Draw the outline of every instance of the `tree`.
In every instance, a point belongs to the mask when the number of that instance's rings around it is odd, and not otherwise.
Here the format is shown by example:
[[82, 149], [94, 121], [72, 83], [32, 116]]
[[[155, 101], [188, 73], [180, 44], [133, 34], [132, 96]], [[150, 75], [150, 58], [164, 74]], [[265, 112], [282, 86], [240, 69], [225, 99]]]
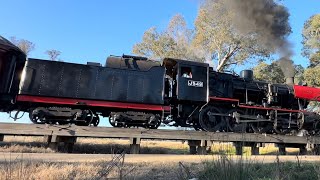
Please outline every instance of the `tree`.
[[[291, 31], [288, 21], [289, 14], [285, 8], [277, 4], [272, 0], [248, 0], [244, 1], [224, 0], [205, 0], [200, 8], [196, 19], [194, 29], [187, 28], [185, 21], [181, 15], [177, 15], [172, 18], [167, 29], [162, 32], [158, 32], [156, 28], [152, 28], [146, 31], [143, 36], [142, 41], [134, 45], [133, 49], [133, 53], [140, 55], [156, 58], [170, 57], [209, 62], [215, 65], [217, 71], [223, 71], [232, 64], [240, 64], [259, 57], [259, 59], [268, 58], [271, 54], [276, 52], [277, 50], [285, 52], [288, 44], [285, 39]], [[286, 55], [289, 53], [281, 53]]]
[[29, 55], [29, 53], [35, 49], [35, 44], [27, 40], [23, 39], [18, 39], [15, 37], [10, 37], [10, 41], [19, 48], [27, 55]]
[[57, 50], [53, 49], [52, 50], [48, 50], [45, 52], [49, 57], [52, 61], [54, 61], [59, 60], [56, 58], [59, 58], [57, 57], [61, 55], [61, 52]]
[[[253, 68], [254, 74], [255, 79], [262, 81], [266, 81], [272, 83], [285, 83], [286, 79], [285, 75], [283, 72], [281, 67], [280, 66], [278, 61], [275, 61], [270, 64], [268, 64], [262, 61], [260, 61], [258, 65]], [[304, 80], [304, 68], [300, 65], [294, 65], [295, 73], [295, 84], [302, 83]]]
[[311, 17], [305, 22], [303, 32], [302, 31], [303, 39], [302, 43], [303, 45], [303, 49], [302, 55], [305, 57], [309, 58], [310, 62], [310, 66], [313, 67], [319, 65], [320, 65], [320, 14], [316, 14]]
[[[306, 82], [308, 86], [320, 87], [320, 66], [318, 65], [313, 67], [309, 67], [305, 70], [304, 74], [305, 82]], [[316, 112], [320, 114], [320, 106], [319, 102], [313, 101], [314, 102], [310, 102], [309, 106], [308, 104], [308, 109], [312, 111]]]
[[308, 86], [313, 86], [320, 87], [320, 66], [315, 66], [317, 67], [310, 67], [306, 69], [304, 73], [305, 81], [306, 81]]
[[192, 46], [193, 30], [187, 28], [187, 25], [182, 15], [179, 14], [172, 17], [167, 27], [164, 31], [160, 32], [159, 33], [155, 27], [153, 27], [147, 30], [142, 37], [142, 41], [134, 45], [132, 50], [134, 54], [150, 57], [155, 59], [167, 57], [203, 61], [203, 58], [201, 58], [201, 54]]
[[[195, 45], [204, 49], [210, 59], [206, 60], [216, 62], [216, 71], [222, 71], [227, 68], [232, 64], [241, 64], [250, 59], [264, 59], [269, 58], [270, 54], [274, 53], [279, 49], [286, 51], [287, 46], [286, 37], [291, 31], [288, 21], [289, 14], [283, 6], [277, 5], [273, 0], [248, 0], [244, 1], [224, 0], [206, 0], [200, 9], [195, 22], [196, 33], [194, 41]], [[282, 54], [287, 54], [287, 52]]]
[[272, 62], [270, 65], [264, 62], [260, 62], [258, 65], [253, 68], [254, 74], [255, 79], [262, 81], [266, 81], [272, 83], [284, 83], [285, 81], [285, 77], [282, 71], [280, 66], [275, 62]]
[[305, 57], [309, 58], [310, 64], [310, 66], [305, 70], [304, 74], [305, 80], [309, 86], [320, 86], [320, 14], [316, 14], [311, 17], [305, 22], [303, 32], [302, 31], [303, 39], [302, 43], [303, 45], [303, 49], [302, 55]]
[[305, 82], [305, 78], [304, 74], [306, 70], [303, 66], [299, 65], [294, 65], [295, 71], [295, 80], [294, 80], [296, 84], [301, 84]]
[[[306, 80], [308, 86], [314, 86], [319, 87], [320, 85], [320, 14], [316, 14], [311, 17], [305, 22], [304, 27], [302, 34], [303, 38], [302, 44], [303, 44], [302, 54], [303, 56], [308, 58], [310, 62], [310, 66], [305, 70], [304, 74], [305, 82]], [[319, 113], [319, 103], [317, 102], [311, 102], [309, 105], [309, 109]]]

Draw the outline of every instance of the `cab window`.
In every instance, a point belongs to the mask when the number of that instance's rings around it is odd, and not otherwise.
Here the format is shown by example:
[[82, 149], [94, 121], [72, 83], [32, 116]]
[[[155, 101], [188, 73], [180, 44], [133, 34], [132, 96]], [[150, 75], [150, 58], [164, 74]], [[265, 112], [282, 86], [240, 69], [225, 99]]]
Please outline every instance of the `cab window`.
[[191, 79], [192, 77], [192, 71], [191, 67], [181, 67], [181, 72], [180, 76], [184, 78], [188, 78]]

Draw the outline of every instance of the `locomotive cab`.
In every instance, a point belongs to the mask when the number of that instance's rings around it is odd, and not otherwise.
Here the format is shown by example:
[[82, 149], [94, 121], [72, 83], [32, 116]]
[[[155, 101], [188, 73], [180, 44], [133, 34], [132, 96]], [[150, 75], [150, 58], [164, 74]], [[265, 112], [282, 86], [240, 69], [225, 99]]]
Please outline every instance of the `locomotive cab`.
[[0, 106], [0, 110], [3, 110], [3, 108], [9, 108], [7, 107], [1, 107], [2, 105], [1, 104], [6, 104], [11, 101], [13, 101], [15, 97], [15, 94], [18, 92], [20, 79], [22, 70], [26, 59], [26, 55], [17, 47], [12, 44], [12, 43], [0, 36]]
[[166, 68], [167, 81], [174, 81], [166, 84], [171, 87], [166, 89], [166, 94], [170, 94], [169, 97], [173, 97], [180, 101], [189, 101], [208, 102], [208, 74], [209, 68], [208, 64], [196, 62], [181, 60], [169, 58], [163, 59], [163, 64]]

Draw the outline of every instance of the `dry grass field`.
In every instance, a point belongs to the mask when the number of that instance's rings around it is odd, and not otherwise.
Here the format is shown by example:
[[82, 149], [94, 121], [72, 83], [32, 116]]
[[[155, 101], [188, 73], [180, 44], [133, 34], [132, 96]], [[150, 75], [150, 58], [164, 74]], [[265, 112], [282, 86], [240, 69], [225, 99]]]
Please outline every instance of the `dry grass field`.
[[[97, 154], [109, 154], [116, 153], [122, 151], [129, 152], [129, 140], [119, 139], [90, 138], [78, 138], [76, 143], [74, 147], [74, 153]], [[0, 143], [0, 152], [9, 152], [32, 153], [44, 153], [53, 152], [52, 150], [46, 147], [46, 143], [43, 142], [43, 137], [35, 137], [13, 136], [5, 136], [4, 141]], [[141, 145], [140, 154], [189, 154], [189, 147], [187, 142], [177, 141], [166, 141], [146, 140], [142, 140]], [[210, 154], [218, 154], [231, 155], [235, 154], [235, 147], [230, 143], [219, 143], [217, 142], [212, 145]], [[278, 148], [272, 144], [268, 144], [264, 147], [260, 148], [260, 155], [274, 155], [278, 154]], [[295, 148], [287, 148], [288, 155], [289, 154], [295, 155], [299, 153], [299, 149]], [[251, 152], [249, 147], [244, 147], [244, 155], [250, 155]]]
[[107, 162], [102, 161], [82, 163], [75, 162], [73, 163], [67, 163], [63, 162], [59, 163], [37, 162], [29, 162], [26, 160], [22, 162], [11, 163], [7, 162], [0, 165], [0, 179], [12, 180], [19, 179], [46, 179], [50, 180], [71, 179], [188, 179], [188, 173], [184, 172], [188, 168], [192, 168], [192, 172], [194, 176], [200, 172], [200, 164], [193, 164], [179, 165], [179, 163], [137, 163], [133, 164], [125, 163], [123, 163], [121, 159], [119, 161]]
[[[223, 180], [242, 179], [279, 179], [283, 180], [296, 179], [320, 179], [320, 164], [317, 162], [300, 162], [298, 157], [296, 162], [282, 162], [279, 160], [272, 163], [268, 163], [239, 160], [235, 160], [230, 157], [235, 153], [235, 149], [231, 143], [215, 143], [211, 148], [211, 154], [221, 154], [217, 158], [209, 161], [205, 160], [202, 162], [173, 162], [167, 161], [161, 162], [125, 162], [125, 154], [116, 154], [120, 151], [129, 151], [129, 141], [121, 139], [108, 139], [78, 138], [74, 148], [74, 153], [93, 154], [91, 153], [104, 154], [114, 154], [112, 160], [102, 160], [83, 162], [60, 162], [36, 161], [30, 159], [26, 156], [21, 160], [17, 160], [9, 158], [0, 162], [0, 180], [31, 179], [47, 179], [51, 180], [60, 179], [126, 179], [215, 179]], [[51, 149], [47, 149], [42, 137], [33, 137], [5, 136], [4, 142], [0, 142], [0, 152], [19, 152], [22, 156], [26, 153], [54, 153]], [[176, 141], [159, 141], [143, 140], [141, 143], [141, 153], [152, 154], [157, 158], [157, 154], [188, 154], [188, 146], [186, 142]], [[268, 145], [260, 149], [260, 153], [266, 155], [277, 154], [278, 149], [272, 145]], [[245, 158], [250, 156], [250, 148], [245, 148], [243, 156]], [[288, 148], [289, 154], [298, 154], [298, 149]]]
[[274, 163], [262, 163], [238, 161], [233, 160], [228, 156], [223, 156], [212, 161], [204, 161], [200, 163], [169, 162], [163, 163], [125, 163], [125, 156], [119, 154], [114, 156], [113, 160], [109, 161], [81, 162], [55, 162], [33, 161], [28, 160], [27, 158], [21, 161], [8, 161], [0, 163], [0, 179], [6, 180], [25, 179], [45, 179], [52, 180], [73, 179], [77, 180], [98, 179], [140, 179], [144, 180], [159, 179], [178, 179], [176, 180], [199, 179], [235, 180], [242, 179], [263, 179], [300, 180], [309, 180], [320, 179], [320, 163], [314, 163], [286, 162], [286, 163], [278, 161]]

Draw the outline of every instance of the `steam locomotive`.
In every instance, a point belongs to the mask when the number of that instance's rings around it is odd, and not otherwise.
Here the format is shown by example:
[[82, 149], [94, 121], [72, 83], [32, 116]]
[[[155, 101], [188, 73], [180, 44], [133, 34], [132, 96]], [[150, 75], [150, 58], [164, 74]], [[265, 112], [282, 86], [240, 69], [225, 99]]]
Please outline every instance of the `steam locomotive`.
[[100, 120], [99, 116], [108, 117], [111, 125], [115, 127], [134, 127], [157, 128], [162, 124], [183, 127], [192, 127], [198, 130], [228, 132], [243, 132], [293, 134], [305, 131], [311, 134], [320, 134], [320, 117], [316, 114], [304, 110], [310, 101], [320, 101], [320, 89], [306, 86], [294, 85], [292, 79], [286, 84], [275, 84], [253, 80], [253, 71], [247, 70], [241, 71], [240, 75], [235, 75], [213, 71], [208, 64], [171, 58], [165, 58], [162, 62], [150, 60], [144, 57], [130, 56], [126, 55], [108, 57], [104, 66], [98, 63], [77, 64], [28, 58], [26, 61], [26, 55], [18, 48], [5, 39], [0, 37], [0, 111], [10, 113], [16, 110], [17, 114], [13, 118], [18, 119], [18, 112], [28, 112], [30, 119], [33, 123], [56, 123], [61, 124], [72, 123], [86, 126], [90, 125], [97, 126]]

